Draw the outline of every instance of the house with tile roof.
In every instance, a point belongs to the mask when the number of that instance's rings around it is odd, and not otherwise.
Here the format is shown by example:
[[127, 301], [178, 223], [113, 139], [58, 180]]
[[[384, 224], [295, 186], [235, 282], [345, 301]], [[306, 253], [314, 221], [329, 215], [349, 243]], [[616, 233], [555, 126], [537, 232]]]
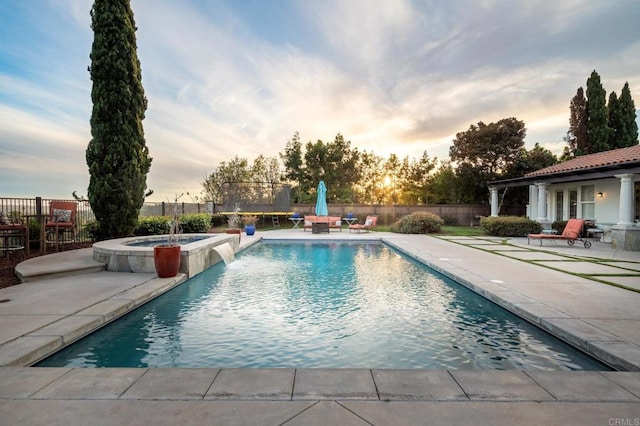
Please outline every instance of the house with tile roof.
[[541, 223], [546, 229], [555, 221], [563, 221], [572, 218], [582, 218], [595, 222], [598, 229], [610, 235], [612, 247], [627, 250], [640, 251], [640, 144], [635, 146], [580, 156], [564, 162], [529, 173], [519, 178], [489, 182], [491, 197], [491, 216], [498, 216], [499, 203], [498, 196], [499, 191], [511, 187], [529, 185], [529, 202], [526, 216]]

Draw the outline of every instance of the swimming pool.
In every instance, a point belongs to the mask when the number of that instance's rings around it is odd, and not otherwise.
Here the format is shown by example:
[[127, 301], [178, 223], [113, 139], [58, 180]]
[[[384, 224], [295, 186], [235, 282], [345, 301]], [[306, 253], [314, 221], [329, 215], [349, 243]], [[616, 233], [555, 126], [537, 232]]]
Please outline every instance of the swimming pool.
[[577, 370], [604, 370], [608, 368], [507, 311], [381, 243], [296, 243], [262, 242], [242, 252], [229, 266], [219, 263], [162, 296], [45, 360], [37, 366], [112, 367], [246, 367], [371, 368]]

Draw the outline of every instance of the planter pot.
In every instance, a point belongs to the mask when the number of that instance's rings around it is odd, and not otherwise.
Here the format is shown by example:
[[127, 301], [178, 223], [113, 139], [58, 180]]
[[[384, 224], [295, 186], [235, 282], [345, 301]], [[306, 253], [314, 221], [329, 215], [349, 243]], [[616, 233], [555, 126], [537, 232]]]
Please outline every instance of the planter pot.
[[161, 278], [173, 277], [177, 275], [180, 264], [180, 259], [181, 245], [160, 245], [154, 247], [154, 262], [157, 275]]
[[245, 225], [245, 231], [246, 235], [250, 236], [255, 234], [255, 225], [247, 224], [249, 225]]
[[227, 229], [226, 232], [228, 234], [237, 234], [239, 238], [239, 243], [240, 241], [242, 230], [238, 228], [230, 228], [232, 229]]

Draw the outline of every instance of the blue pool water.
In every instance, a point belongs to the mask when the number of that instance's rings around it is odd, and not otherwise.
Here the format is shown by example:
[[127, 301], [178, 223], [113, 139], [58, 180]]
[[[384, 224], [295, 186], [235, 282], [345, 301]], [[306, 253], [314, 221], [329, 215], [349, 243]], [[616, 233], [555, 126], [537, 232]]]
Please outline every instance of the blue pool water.
[[[128, 246], [141, 247], [152, 247], [163, 244], [168, 244], [168, 239], [147, 239], [149, 238], [137, 241], [134, 241], [124, 244]], [[179, 244], [187, 244], [198, 241], [208, 238], [208, 236], [194, 236], [182, 235], [178, 236], [176, 242]]]
[[485, 369], [569, 370], [604, 370], [608, 368], [485, 299], [380, 243], [291, 243], [263, 242], [243, 252], [230, 265], [219, 264], [42, 362], [37, 366], [120, 367], [251, 367]]

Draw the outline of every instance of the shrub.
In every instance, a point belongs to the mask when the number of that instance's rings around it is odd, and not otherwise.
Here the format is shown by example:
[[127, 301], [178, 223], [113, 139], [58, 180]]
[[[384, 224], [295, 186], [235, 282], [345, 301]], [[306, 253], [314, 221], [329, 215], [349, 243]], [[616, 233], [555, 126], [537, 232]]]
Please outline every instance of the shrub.
[[496, 236], [501, 236], [520, 237], [525, 236], [530, 233], [541, 233], [542, 227], [539, 223], [524, 217], [505, 216], [503, 217], [483, 217], [480, 222], [480, 225], [485, 232], [489, 235]]
[[41, 224], [39, 220], [35, 218], [30, 218], [27, 224], [29, 231], [29, 245], [30, 249], [39, 249], [40, 245], [40, 236]]
[[422, 234], [439, 232], [444, 222], [438, 215], [428, 212], [416, 212], [405, 216], [391, 225], [391, 232], [410, 234]]
[[225, 215], [217, 214], [213, 214], [210, 219], [210, 226], [212, 227], [216, 227], [223, 226], [227, 224], [227, 218]]
[[[165, 216], [148, 216], [139, 218], [138, 225], [134, 231], [134, 236], [160, 235], [169, 233], [171, 217]], [[197, 214], [189, 214], [180, 216], [180, 223], [183, 233], [208, 233], [210, 226], [210, 215], [202, 212]]]
[[554, 221], [551, 226], [552, 229], [558, 232], [558, 234], [561, 234], [566, 226], [567, 222], [568, 221]]
[[180, 221], [182, 228], [183, 233], [207, 233], [210, 228], [210, 215], [205, 213], [198, 213], [196, 214], [192, 214], [184, 215], [180, 217]]
[[161, 216], [148, 216], [144, 217], [139, 217], [138, 224], [134, 231], [134, 236], [160, 235], [169, 233], [169, 224], [170, 218]]
[[97, 221], [93, 220], [94, 221], [89, 221], [85, 224], [83, 228], [87, 236], [93, 241], [99, 241], [100, 239], [100, 229], [99, 225]]

